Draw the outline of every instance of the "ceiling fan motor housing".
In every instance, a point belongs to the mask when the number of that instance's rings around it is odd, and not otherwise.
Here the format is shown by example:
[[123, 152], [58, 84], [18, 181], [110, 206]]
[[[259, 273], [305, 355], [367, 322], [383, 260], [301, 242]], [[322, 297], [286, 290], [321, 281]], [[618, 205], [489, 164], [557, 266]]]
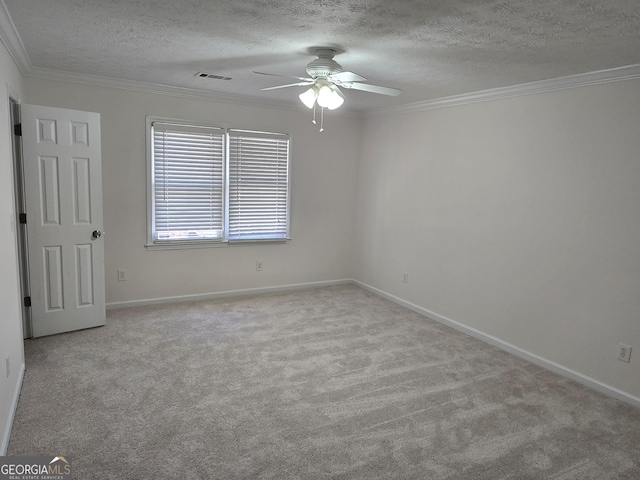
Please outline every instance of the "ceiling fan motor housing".
[[332, 59], [336, 51], [329, 49], [320, 49], [315, 52], [319, 57], [309, 63], [306, 68], [307, 73], [313, 78], [325, 78], [331, 75], [339, 73], [343, 71], [342, 66]]

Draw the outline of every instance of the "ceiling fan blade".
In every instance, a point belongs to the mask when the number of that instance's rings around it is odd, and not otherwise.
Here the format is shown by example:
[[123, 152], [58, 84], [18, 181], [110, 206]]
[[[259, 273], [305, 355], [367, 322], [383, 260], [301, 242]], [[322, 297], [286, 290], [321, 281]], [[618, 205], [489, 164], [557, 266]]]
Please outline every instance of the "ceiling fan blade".
[[339, 83], [342, 82], [366, 81], [368, 80], [366, 78], [353, 72], [344, 71], [336, 74], [329, 75], [329, 80], [334, 81]]
[[346, 88], [364, 91], [374, 93], [391, 96], [398, 96], [401, 92], [401, 90], [395, 88], [380, 86], [372, 85], [363, 83], [353, 82], [349, 82], [347, 83], [341, 83], [340, 86]]
[[304, 81], [306, 82], [301, 82], [290, 84], [281, 85], [272, 87], [268, 87], [260, 89], [262, 91], [273, 90], [283, 88], [298, 86], [302, 86], [313, 85], [315, 81]]
[[313, 79], [309, 77], [301, 77], [285, 75], [269, 73], [260, 72], [256, 71], [253, 71], [253, 73], [263, 75], [270, 76], [274, 76], [288, 78], [306, 81], [313, 81]]

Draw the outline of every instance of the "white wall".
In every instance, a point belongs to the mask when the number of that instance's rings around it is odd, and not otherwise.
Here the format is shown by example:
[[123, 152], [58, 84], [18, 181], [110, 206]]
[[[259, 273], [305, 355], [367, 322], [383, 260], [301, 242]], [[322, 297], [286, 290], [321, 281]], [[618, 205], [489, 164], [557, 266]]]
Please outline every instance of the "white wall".
[[[299, 111], [292, 111], [235, 105], [199, 99], [146, 93], [46, 80], [26, 79], [25, 95], [28, 103], [99, 112], [102, 124], [104, 215], [107, 302], [111, 303], [254, 288], [350, 278], [352, 271], [352, 250], [355, 219], [356, 175], [360, 119], [327, 114], [324, 133], [311, 123], [311, 112], [301, 105]], [[285, 245], [270, 245], [163, 251], [145, 250], [146, 227], [145, 119], [147, 115], [203, 121], [215, 125], [285, 132], [292, 134], [292, 197], [291, 242]], [[117, 269], [127, 269], [127, 282], [117, 282]], [[263, 272], [256, 272], [255, 261], [263, 261]]]
[[[358, 259], [356, 279], [438, 315], [471, 328], [633, 396], [640, 397], [640, 80], [619, 82], [400, 115], [366, 118], [363, 131], [359, 178], [356, 238]], [[630, 365], [616, 360], [618, 342], [634, 346]], [[409, 283], [401, 283], [404, 271], [409, 272]]]
[[[640, 397], [640, 251], [640, 187], [640, 80], [631, 80], [406, 114], [358, 119], [331, 115], [323, 135], [310, 124], [309, 111], [278, 110], [37, 79], [25, 79], [26, 102], [93, 111], [102, 114], [107, 280], [107, 300], [111, 303], [347, 278], [351, 277], [430, 312], [463, 325], [630, 396]], [[293, 135], [292, 243], [285, 245], [258, 246], [179, 251], [147, 251], [144, 246], [146, 236], [145, 115], [176, 117], [229, 126], [286, 131]], [[630, 365], [615, 359], [619, 342], [635, 346]], [[116, 269], [127, 268], [129, 281], [116, 282]], [[263, 261], [264, 272], [255, 272], [255, 260]], [[409, 283], [402, 283], [402, 272], [409, 272]]]
[[[20, 101], [22, 82], [22, 76], [2, 43], [0, 43], [0, 430], [0, 455], [5, 455], [14, 410], [19, 391], [24, 364], [20, 294], [16, 243], [12, 147], [9, 105], [9, 95]], [[6, 375], [5, 361], [8, 357], [10, 362], [10, 375]]]

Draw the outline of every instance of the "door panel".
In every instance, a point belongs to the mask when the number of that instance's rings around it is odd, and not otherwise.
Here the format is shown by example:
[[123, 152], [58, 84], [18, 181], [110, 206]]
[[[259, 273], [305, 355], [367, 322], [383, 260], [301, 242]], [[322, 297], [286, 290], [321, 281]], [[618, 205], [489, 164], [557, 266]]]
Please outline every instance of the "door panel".
[[87, 244], [83, 245], [76, 245], [76, 266], [77, 270], [76, 274], [77, 282], [77, 307], [85, 307], [94, 305], [93, 294], [93, 264], [92, 260], [93, 256], [92, 248], [92, 244]]
[[102, 204], [100, 130], [100, 114], [39, 106], [22, 105], [23, 152], [26, 198], [29, 268], [31, 288], [33, 337], [104, 325], [105, 321], [104, 262], [104, 240], [102, 235], [93, 236], [93, 232], [103, 230]]
[[59, 186], [58, 161], [58, 157], [49, 157], [39, 156], [41, 185], [40, 188], [42, 207], [42, 225], [60, 225], [60, 209]]
[[74, 211], [74, 222], [76, 225], [81, 224], [91, 224], [91, 209], [90, 186], [91, 181], [90, 174], [90, 159], [86, 158], [73, 158], [73, 166], [74, 180], [73, 185], [75, 186], [73, 203]]
[[63, 285], [62, 273], [63, 269], [62, 262], [62, 247], [59, 245], [43, 246], [43, 254], [45, 263], [44, 268], [45, 309], [48, 312], [59, 310], [64, 310]]

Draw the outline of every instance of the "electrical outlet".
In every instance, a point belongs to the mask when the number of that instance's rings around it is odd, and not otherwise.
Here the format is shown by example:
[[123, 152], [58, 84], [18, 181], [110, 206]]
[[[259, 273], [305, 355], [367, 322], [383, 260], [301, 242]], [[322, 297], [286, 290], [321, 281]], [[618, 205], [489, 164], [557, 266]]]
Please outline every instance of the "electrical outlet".
[[263, 266], [262, 262], [258, 261], [256, 261], [256, 271], [261, 271], [263, 270]]
[[6, 377], [8, 378], [10, 375], [10, 357], [8, 356], [6, 356]]
[[402, 281], [404, 283], [408, 283], [408, 272], [404, 272], [403, 274]]
[[630, 362], [630, 358], [632, 347], [621, 343], [618, 348], [618, 360], [628, 363]]
[[126, 270], [118, 270], [117, 273], [117, 280], [120, 281], [126, 281], [127, 279], [127, 274]]

